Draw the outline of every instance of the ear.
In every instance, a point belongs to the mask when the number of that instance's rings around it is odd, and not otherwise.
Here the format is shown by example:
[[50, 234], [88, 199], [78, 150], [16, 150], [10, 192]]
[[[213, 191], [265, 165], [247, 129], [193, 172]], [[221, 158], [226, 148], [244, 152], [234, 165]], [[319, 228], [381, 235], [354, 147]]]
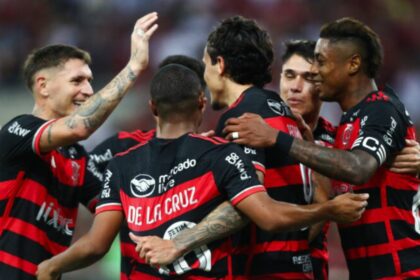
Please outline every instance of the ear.
[[207, 99], [205, 96], [204, 92], [203, 91], [200, 95], [199, 100], [199, 108], [202, 113], [204, 113], [205, 109], [206, 109]]
[[158, 116], [157, 108], [155, 103], [151, 100], [149, 100], [149, 106], [151, 110], [153, 115], [156, 117]]
[[361, 63], [362, 63], [360, 54], [356, 53], [350, 57], [348, 65], [348, 70], [350, 75], [354, 75], [358, 73], [360, 71], [361, 67]]
[[36, 75], [34, 79], [33, 91], [35, 94], [38, 93], [43, 97], [48, 97], [49, 95], [47, 88], [47, 80], [45, 76], [43, 75]]
[[223, 57], [221, 56], [217, 56], [218, 74], [223, 75], [225, 71], [225, 62]]

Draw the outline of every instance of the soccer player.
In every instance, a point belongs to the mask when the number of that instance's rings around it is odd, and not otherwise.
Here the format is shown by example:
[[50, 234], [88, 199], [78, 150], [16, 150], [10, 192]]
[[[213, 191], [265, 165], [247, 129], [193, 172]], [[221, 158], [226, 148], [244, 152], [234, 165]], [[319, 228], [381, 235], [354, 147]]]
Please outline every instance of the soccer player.
[[[155, 137], [156, 131], [155, 129], [144, 131], [138, 129], [130, 132], [125, 131], [121, 131], [105, 140], [93, 149], [89, 154], [90, 159], [89, 163], [93, 165], [91, 170], [97, 170], [98, 177], [99, 177], [103, 180], [105, 170], [108, 163], [118, 153], [123, 152], [136, 145], [150, 140]], [[134, 267], [130, 257], [135, 254], [134, 247], [128, 235], [129, 230], [126, 224], [123, 224], [120, 229], [119, 236], [120, 240], [121, 260], [121, 277], [128, 277]], [[194, 71], [199, 79], [200, 80], [201, 90], [204, 94], [206, 85], [203, 77], [204, 69], [204, 64], [200, 61], [191, 57], [180, 55], [172, 55], [165, 58], [159, 65], [159, 69], [170, 64], [177, 64], [182, 65]]]
[[91, 85], [92, 75], [89, 65], [90, 57], [88, 53], [75, 47], [62, 45], [47, 46], [34, 51], [28, 57], [24, 66], [24, 75], [28, 87], [32, 92], [35, 103], [32, 114], [19, 115], [3, 126], [0, 132], [0, 215], [0, 278], [21, 279], [34, 279], [37, 265], [44, 260], [65, 250], [70, 244], [76, 220], [78, 204], [82, 203], [91, 210], [95, 209], [96, 197], [100, 190], [100, 183], [87, 169], [87, 156], [83, 148], [76, 142], [90, 136], [113, 110], [148, 62], [148, 40], [158, 26], [154, 24], [157, 18], [157, 13], [151, 13], [136, 21], [131, 39], [131, 56], [126, 67], [105, 87], [94, 96]]
[[[342, 196], [321, 205], [300, 206], [274, 201], [267, 195], [264, 187], [259, 183], [251, 162], [239, 147], [220, 138], [210, 138], [195, 134], [201, 121], [205, 103], [198, 76], [191, 70], [181, 65], [171, 64], [160, 69], [151, 82], [151, 109], [156, 118], [156, 137], [146, 143], [142, 143], [118, 155], [110, 162], [105, 173], [105, 179], [94, 222], [88, 234], [81, 238], [65, 252], [40, 264], [38, 272], [39, 279], [56, 279], [61, 273], [91, 264], [106, 252], [124, 219], [132, 232], [138, 235], [157, 235], [161, 237], [170, 238], [201, 220], [214, 208], [227, 199], [241, 211], [263, 228], [270, 231], [297, 228], [334, 216], [340, 221], [354, 221], [363, 211], [367, 196], [350, 194]], [[166, 275], [168, 279], [183, 274], [190, 279], [223, 278], [229, 274], [227, 259], [231, 246], [228, 238], [208, 244], [182, 257], [171, 265], [154, 270], [136, 255], [132, 256], [133, 268], [128, 279], [160, 279]]]
[[415, 139], [414, 127], [403, 105], [390, 88], [378, 90], [374, 79], [382, 62], [382, 47], [376, 33], [359, 21], [349, 18], [344, 18], [325, 25], [321, 30], [315, 51], [315, 68], [319, 73], [318, 83], [321, 100], [338, 102], [345, 113], [342, 117], [335, 140], [335, 149], [324, 148], [289, 136], [270, 127], [257, 115], [248, 114], [241, 118], [229, 120], [225, 131], [230, 134], [235, 131], [235, 142], [258, 147], [274, 146], [278, 153], [287, 153], [298, 160], [325, 175], [335, 179], [333, 186], [337, 192], [370, 192], [369, 207], [360, 221], [340, 228], [340, 233], [351, 279], [406, 278], [418, 278], [420, 274], [420, 263], [417, 257], [420, 253], [419, 224], [419, 180], [412, 174], [397, 174], [391, 171], [387, 164], [404, 145], [406, 139]]

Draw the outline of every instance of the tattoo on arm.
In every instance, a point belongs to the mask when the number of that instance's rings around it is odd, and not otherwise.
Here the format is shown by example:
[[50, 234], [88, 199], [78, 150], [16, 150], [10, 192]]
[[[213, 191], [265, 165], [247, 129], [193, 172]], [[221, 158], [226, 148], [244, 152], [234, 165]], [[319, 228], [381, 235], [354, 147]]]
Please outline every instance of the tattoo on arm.
[[228, 202], [224, 202], [216, 208], [198, 224], [193, 228], [183, 231], [173, 239], [175, 247], [185, 252], [193, 250], [193, 249], [209, 243], [215, 240], [221, 239], [236, 232], [247, 224], [249, 220], [239, 212]]
[[[365, 152], [360, 150], [352, 151], [346, 151], [318, 146], [318, 145], [301, 140], [295, 139], [293, 142], [289, 155], [318, 172], [330, 178], [341, 180], [356, 184], [370, 176], [375, 172], [378, 166], [374, 157]], [[363, 172], [360, 171], [363, 166]]]

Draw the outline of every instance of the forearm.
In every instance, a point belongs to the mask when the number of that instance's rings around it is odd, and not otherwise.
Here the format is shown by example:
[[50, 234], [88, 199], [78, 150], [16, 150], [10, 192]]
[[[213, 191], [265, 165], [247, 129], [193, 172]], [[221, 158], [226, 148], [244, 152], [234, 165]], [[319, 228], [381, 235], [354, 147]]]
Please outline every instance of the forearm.
[[292, 157], [316, 171], [330, 178], [348, 182], [352, 184], [361, 184], [373, 175], [371, 171], [375, 171], [375, 168], [368, 168], [361, 158], [351, 152], [335, 149], [320, 146], [300, 139], [294, 138], [284, 133], [279, 132], [275, 146], [276, 149], [281, 153], [287, 153]]
[[87, 137], [97, 129], [102, 124], [128, 91], [128, 90], [133, 84], [140, 71], [139, 70], [133, 71], [130, 65], [127, 65], [112, 81], [101, 90], [90, 98], [76, 111], [71, 115], [65, 118], [65, 123], [69, 129], [79, 129], [82, 131], [81, 135]]
[[215, 240], [221, 239], [236, 232], [245, 226], [250, 221], [239, 212], [228, 202], [224, 202], [220, 205], [207, 216], [198, 224], [194, 227], [183, 231], [173, 239], [176, 248], [180, 251], [181, 255], [205, 244], [207, 244]]

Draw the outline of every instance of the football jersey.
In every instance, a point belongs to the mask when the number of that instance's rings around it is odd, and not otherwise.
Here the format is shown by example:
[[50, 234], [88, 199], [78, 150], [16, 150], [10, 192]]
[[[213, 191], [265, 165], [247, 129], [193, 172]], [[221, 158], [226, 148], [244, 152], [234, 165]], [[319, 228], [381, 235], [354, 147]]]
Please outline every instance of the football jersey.
[[367, 207], [360, 220], [340, 227], [341, 240], [349, 270], [351, 279], [420, 279], [420, 235], [418, 210], [419, 200], [419, 180], [413, 175], [395, 173], [390, 171], [385, 163], [391, 161], [393, 156], [405, 146], [405, 139], [415, 139], [415, 130], [407, 112], [397, 96], [389, 88], [384, 91], [376, 91], [371, 93], [358, 104], [343, 115], [336, 136], [335, 147], [344, 150], [362, 150], [368, 153], [377, 160], [379, 168], [367, 183], [357, 186], [343, 182], [332, 181], [336, 192], [352, 191], [356, 193], [365, 192], [370, 194]]
[[[329, 228], [330, 223], [326, 222], [318, 236], [314, 238], [310, 244], [310, 248], [311, 258], [313, 269], [314, 279], [319, 280], [328, 280], [328, 260], [329, 258], [327, 246], [327, 240], [326, 236]], [[329, 121], [322, 117], [319, 117], [317, 125], [313, 133], [314, 139], [316, 144], [321, 145], [327, 147], [333, 147], [335, 138], [336, 128]]]
[[[277, 233], [271, 233], [261, 230], [253, 224], [234, 236], [236, 250], [233, 255], [234, 267], [234, 275], [244, 275], [253, 279], [313, 279], [312, 266], [309, 253], [308, 236], [308, 229]], [[280, 155], [271, 148], [263, 149], [254, 149], [247, 147], [243, 147], [244, 151], [251, 159], [256, 169], [266, 174], [264, 184], [269, 195], [275, 200], [304, 205], [308, 199], [310, 189], [307, 169], [296, 161], [287, 155]], [[269, 124], [275, 128], [296, 137], [301, 137], [297, 124], [289, 108], [281, 99], [277, 93], [252, 86], [244, 92], [228, 109], [221, 117], [216, 130], [216, 134], [221, 136], [226, 120], [232, 117], [238, 117], [247, 112], [259, 114]]]
[[[110, 160], [117, 154], [123, 152], [140, 143], [146, 142], [155, 136], [155, 129], [147, 131], [136, 130], [131, 132], [122, 131], [108, 138], [94, 148], [89, 154], [90, 161], [92, 161], [92, 171], [97, 172], [99, 177], [103, 180], [103, 175]], [[126, 224], [124, 223], [119, 231], [121, 258], [121, 271], [120, 275], [122, 280], [128, 279], [133, 267], [133, 257], [137, 254], [135, 251], [135, 247], [129, 236], [129, 230]]]
[[[192, 227], [198, 223], [222, 202], [228, 200], [234, 205], [256, 192], [265, 192], [265, 188], [260, 184], [250, 161], [243, 153], [240, 147], [218, 138], [209, 138], [193, 134], [186, 134], [176, 139], [162, 139], [154, 138], [146, 143], [142, 143], [116, 156], [109, 164], [105, 174], [105, 179], [97, 209], [97, 214], [107, 211], [123, 211], [129, 230], [140, 236], [156, 235], [170, 240], [184, 229]], [[231, 274], [230, 255], [232, 245], [228, 237], [200, 247], [185, 255], [170, 265], [156, 270], [152, 268], [135, 254], [132, 258], [133, 268], [127, 279], [158, 279], [162, 278], [173, 279], [223, 279]]]
[[87, 155], [83, 147], [77, 144], [64, 147], [45, 153], [40, 153], [39, 143], [42, 133], [54, 120], [46, 121], [31, 115], [21, 115], [8, 122], [0, 131], [0, 275], [13, 279], [35, 279], [35, 273], [39, 263], [65, 250], [70, 244], [73, 234], [77, 216], [78, 204], [82, 203], [93, 212], [97, 201], [96, 196], [100, 191], [101, 183], [87, 168]]

